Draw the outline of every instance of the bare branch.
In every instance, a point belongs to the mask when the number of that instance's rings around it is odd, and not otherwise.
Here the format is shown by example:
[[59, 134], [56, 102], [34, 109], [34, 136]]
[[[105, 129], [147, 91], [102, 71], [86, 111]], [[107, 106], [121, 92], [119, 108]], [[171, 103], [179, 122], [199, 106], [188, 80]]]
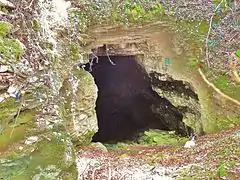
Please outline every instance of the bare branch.
[[108, 180], [111, 180], [111, 171], [110, 162], [108, 162]]
[[206, 45], [205, 43], [206, 49], [206, 58], [208, 69], [210, 67], [210, 63], [208, 57], [209, 59], [209, 51], [208, 47], [209, 37], [211, 32], [212, 26], [213, 16], [214, 18], [215, 13], [219, 7], [223, 2], [223, 0], [221, 0], [221, 1], [217, 6], [212, 14], [211, 18], [210, 19], [209, 27], [206, 39]]
[[112, 65], [116, 65], [110, 58], [109, 54], [108, 53], [109, 50], [106, 43], [106, 53], [109, 61]]

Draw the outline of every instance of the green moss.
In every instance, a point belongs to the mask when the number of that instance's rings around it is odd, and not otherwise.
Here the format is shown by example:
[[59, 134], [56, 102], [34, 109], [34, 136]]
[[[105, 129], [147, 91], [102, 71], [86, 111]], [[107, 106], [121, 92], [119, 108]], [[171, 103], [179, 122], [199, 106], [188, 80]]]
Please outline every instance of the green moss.
[[188, 65], [192, 67], [197, 68], [199, 64], [199, 62], [197, 58], [189, 58], [188, 61]]
[[49, 142], [44, 140], [44, 141], [39, 142], [36, 146], [37, 146], [37, 150], [31, 154], [32, 156], [32, 158], [30, 162], [29, 163], [29, 169], [27, 169], [28, 174], [33, 174], [33, 173], [39, 165], [40, 166], [43, 168], [45, 168], [49, 165], [55, 165], [57, 169], [61, 169], [64, 173], [65, 170], [66, 172], [74, 170], [74, 168], [68, 168], [70, 167], [68, 163], [65, 162], [66, 145], [63, 143], [53, 139], [50, 144]]
[[9, 34], [12, 27], [11, 24], [4, 22], [0, 22], [0, 53], [2, 54], [3, 58], [3, 60], [15, 60], [13, 61], [19, 60], [23, 53], [23, 50], [21, 46], [16, 40], [5, 37]]
[[218, 88], [225, 93], [231, 97], [235, 99], [240, 100], [240, 84], [233, 84], [228, 77], [224, 76], [219, 76], [215, 78], [212, 81], [217, 88]]
[[61, 175], [60, 175], [63, 180], [77, 180], [78, 173], [76, 167], [76, 165], [74, 164], [72, 165], [64, 171], [61, 172]]
[[240, 57], [240, 50], [238, 50], [234, 53], [239, 57]]
[[[190, 180], [195, 179], [193, 180], [198, 179], [210, 179], [208, 178], [213, 179], [211, 178], [215, 179], [216, 177], [216, 173], [213, 171], [209, 171], [208, 169], [204, 169], [207, 168], [197, 164], [196, 165], [192, 165], [184, 167], [183, 169], [178, 172], [179, 178], [176, 179], [181, 180]], [[206, 165], [206, 163], [205, 162], [205, 166], [209, 166], [211, 165]]]
[[59, 141], [55, 140], [50, 143], [49, 142], [44, 140], [45, 141], [38, 142], [37, 146], [38, 148], [38, 150], [37, 150], [32, 154], [33, 158], [30, 164], [32, 168], [35, 168], [39, 165], [37, 164], [41, 164], [42, 167], [46, 167], [49, 164], [56, 164], [58, 167], [65, 168], [63, 164], [64, 158], [65, 147], [63, 143], [59, 143]]
[[50, 142], [46, 140], [42, 140], [35, 145], [36, 148], [35, 151], [25, 156], [19, 156], [12, 159], [5, 160], [5, 163], [0, 163], [0, 178], [7, 179], [9, 178], [18, 180], [20, 179], [29, 180], [34, 178], [32, 177], [43, 179], [59, 179], [57, 178], [65, 179], [69, 179], [73, 180], [77, 179], [77, 172], [74, 159], [70, 164], [66, 162], [65, 163], [65, 159], [66, 147], [65, 143], [54, 140]]
[[167, 155], [165, 153], [161, 152], [154, 154], [150, 156], [145, 157], [147, 158], [147, 162], [150, 166], [151, 165], [155, 166], [158, 160], [163, 158]]
[[11, 127], [15, 127], [20, 125], [25, 124], [33, 120], [35, 116], [35, 110], [26, 110], [22, 112], [21, 112], [18, 118], [15, 119], [14, 122], [13, 121], [10, 125]]
[[88, 130], [85, 134], [81, 135], [81, 137], [72, 137], [71, 139], [76, 146], [85, 146], [90, 144], [92, 140], [92, 138], [96, 132]]
[[40, 24], [39, 24], [37, 19], [33, 19], [32, 24], [32, 26], [33, 30], [38, 31], [40, 28]]
[[220, 118], [221, 117], [217, 118], [216, 123], [216, 128], [219, 130], [226, 130], [235, 126], [239, 125], [240, 123], [240, 117], [222, 117]]
[[2, 125], [6, 122], [7, 122], [13, 118], [16, 114], [18, 110], [19, 106], [19, 102], [15, 102], [17, 101], [13, 98], [7, 98], [5, 101], [0, 103], [0, 124]]
[[10, 23], [6, 22], [0, 21], [0, 37], [4, 37], [9, 34], [12, 27], [12, 25]]
[[71, 46], [71, 50], [70, 48], [73, 58], [76, 60], [78, 60], [80, 56], [79, 52], [80, 54], [79, 49], [79, 48], [77, 44], [72, 44]]
[[14, 39], [0, 38], [0, 54], [1, 52], [4, 56], [4, 59], [11, 60], [9, 59], [14, 60], [19, 60], [23, 53], [23, 50], [20, 44], [15, 40]]
[[35, 126], [34, 122], [33, 113], [32, 111], [27, 111], [22, 114], [21, 113], [18, 119], [16, 119], [16, 123], [17, 121], [18, 125], [15, 124], [15, 120], [14, 118], [10, 125], [8, 124], [6, 124], [0, 136], [0, 151], [2, 152], [7, 150], [9, 151], [8, 147], [9, 148], [15, 144], [13, 143], [16, 143], [24, 139], [24, 137], [28, 134], [29, 130]]
[[145, 131], [138, 140], [139, 145], [140, 144], [153, 145], [171, 145], [184, 144], [187, 140], [186, 138], [180, 137], [174, 134], [174, 132], [163, 131], [159, 130], [148, 130], [150, 131]]
[[201, 21], [198, 27], [198, 30], [201, 35], [205, 35], [208, 31], [209, 27], [209, 24], [205, 21]]
[[240, 163], [235, 161], [231, 161], [229, 162], [222, 162], [218, 164], [217, 173], [218, 177], [223, 178], [229, 177], [229, 172], [231, 172], [231, 167], [234, 166], [239, 166], [240, 164]]
[[[213, 0], [213, 2], [215, 4], [215, 6], [217, 6], [220, 4], [219, 8], [226, 8], [228, 5], [227, 4], [228, 3], [227, 0], [224, 1], [221, 3], [222, 0]], [[221, 3], [221, 4], [220, 3]]]
[[34, 178], [47, 179], [59, 179], [57, 178], [65, 179], [69, 179], [73, 180], [77, 179], [77, 172], [76, 167], [74, 161], [70, 165], [65, 162], [65, 147], [66, 147], [63, 143], [55, 142], [50, 143], [46, 141], [42, 141], [37, 143], [37, 149], [32, 153], [26, 156], [19, 156], [16, 158], [9, 160], [5, 160], [5, 163], [0, 163], [0, 178], [7, 179], [9, 178], [18, 180], [20, 179], [29, 180]]

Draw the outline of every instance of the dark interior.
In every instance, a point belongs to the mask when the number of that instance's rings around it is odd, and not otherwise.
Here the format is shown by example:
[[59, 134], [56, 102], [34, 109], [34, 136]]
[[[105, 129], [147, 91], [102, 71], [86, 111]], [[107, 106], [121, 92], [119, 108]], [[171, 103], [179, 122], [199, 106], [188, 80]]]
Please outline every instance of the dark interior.
[[103, 142], [116, 142], [128, 140], [133, 140], [139, 132], [152, 128], [166, 130], [175, 130], [181, 134], [186, 136], [186, 128], [182, 120], [183, 116], [182, 113], [167, 100], [158, 96], [158, 94], [152, 90], [150, 79], [148, 75], [141, 65], [138, 64], [134, 56], [111, 56], [110, 58], [116, 65], [111, 64], [107, 56], [100, 56], [98, 63], [94, 62], [91, 73], [93, 76], [98, 87], [98, 96], [96, 104], [96, 112], [97, 114], [99, 131], [94, 135], [93, 140], [94, 142], [98, 141]]

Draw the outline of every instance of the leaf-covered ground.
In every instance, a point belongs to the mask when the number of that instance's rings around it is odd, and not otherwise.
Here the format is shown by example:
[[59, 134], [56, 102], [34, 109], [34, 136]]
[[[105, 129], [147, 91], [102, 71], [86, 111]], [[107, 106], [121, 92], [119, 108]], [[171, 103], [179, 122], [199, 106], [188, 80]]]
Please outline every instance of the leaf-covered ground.
[[80, 174], [80, 179], [133, 179], [137, 180], [158, 179], [240, 179], [240, 128], [239, 126], [226, 131], [215, 134], [198, 137], [196, 141], [196, 146], [190, 149], [183, 148], [183, 145], [169, 146], [147, 146], [134, 144], [106, 151], [106, 148], [89, 147], [81, 148], [78, 153], [79, 160], [78, 161], [78, 167]]

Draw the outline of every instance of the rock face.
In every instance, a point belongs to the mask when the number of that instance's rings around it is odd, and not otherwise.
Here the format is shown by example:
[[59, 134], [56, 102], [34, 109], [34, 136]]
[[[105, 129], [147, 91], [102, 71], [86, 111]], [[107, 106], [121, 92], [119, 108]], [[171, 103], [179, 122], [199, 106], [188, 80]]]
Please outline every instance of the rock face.
[[[215, 95], [218, 93], [206, 84], [197, 69], [189, 65], [189, 58], [196, 55], [200, 50], [191, 51], [191, 47], [185, 42], [179, 34], [169, 30], [159, 22], [156, 22], [149, 25], [143, 26], [137, 26], [123, 29], [120, 27], [111, 26], [103, 28], [99, 27], [93, 29], [86, 50], [91, 51], [94, 55], [101, 56], [120, 56], [135, 55], [138, 62], [146, 71], [151, 81], [151, 87], [160, 97], [165, 98], [182, 113], [184, 123], [192, 127], [196, 134], [211, 133], [216, 132], [225, 127], [228, 128], [239, 123], [239, 113], [240, 115], [239, 106], [221, 97]], [[154, 108], [158, 111], [158, 108]]]
[[167, 99], [182, 113], [183, 117], [183, 121], [187, 124], [192, 127], [197, 134], [201, 134], [203, 133], [203, 129], [201, 119], [201, 109], [198, 96], [194, 90], [190, 83], [178, 80], [174, 80], [170, 75], [153, 72], [150, 74], [153, 90], [159, 94], [159, 96], [163, 97]]
[[92, 136], [98, 131], [97, 120], [95, 110], [97, 95], [97, 88], [93, 78], [91, 74], [81, 69], [75, 69], [74, 76], [64, 81], [62, 87], [60, 91], [60, 95], [63, 99], [62, 108], [63, 116], [65, 120], [67, 126], [67, 130], [70, 134], [73, 142], [78, 145], [82, 145], [90, 143], [92, 139]]
[[[75, 48], [76, 44], [70, 43], [68, 37], [63, 37], [59, 38], [60, 34], [65, 32], [65, 28], [69, 25], [67, 9], [70, 4], [60, 0], [56, 6], [55, 1], [41, 1], [28, 3], [20, 1], [14, 1], [14, 6], [8, 3], [8, 1], [3, 1], [6, 8], [1, 9], [5, 10], [4, 17], [1, 13], [0, 32], [0, 49], [1, 53], [0, 62], [0, 133], [0, 156], [1, 162], [0, 179], [77, 179], [77, 172], [75, 158], [75, 149], [69, 134], [73, 128], [65, 125], [74, 118], [66, 121], [63, 115], [66, 110], [63, 106], [64, 101], [59, 96], [60, 91], [63, 82], [75, 77], [72, 67], [79, 62], [80, 55]], [[95, 93], [91, 102], [93, 112], [89, 112], [89, 109], [83, 111], [94, 115], [94, 107]], [[72, 93], [75, 87], [71, 87], [68, 93]], [[19, 9], [16, 11], [12, 11], [15, 7]], [[90, 139], [83, 143], [89, 143]], [[80, 85], [85, 84], [81, 81]], [[78, 129], [79, 125], [74, 128]], [[91, 82], [87, 84], [91, 86]], [[0, 5], [2, 7], [2, 1]]]

